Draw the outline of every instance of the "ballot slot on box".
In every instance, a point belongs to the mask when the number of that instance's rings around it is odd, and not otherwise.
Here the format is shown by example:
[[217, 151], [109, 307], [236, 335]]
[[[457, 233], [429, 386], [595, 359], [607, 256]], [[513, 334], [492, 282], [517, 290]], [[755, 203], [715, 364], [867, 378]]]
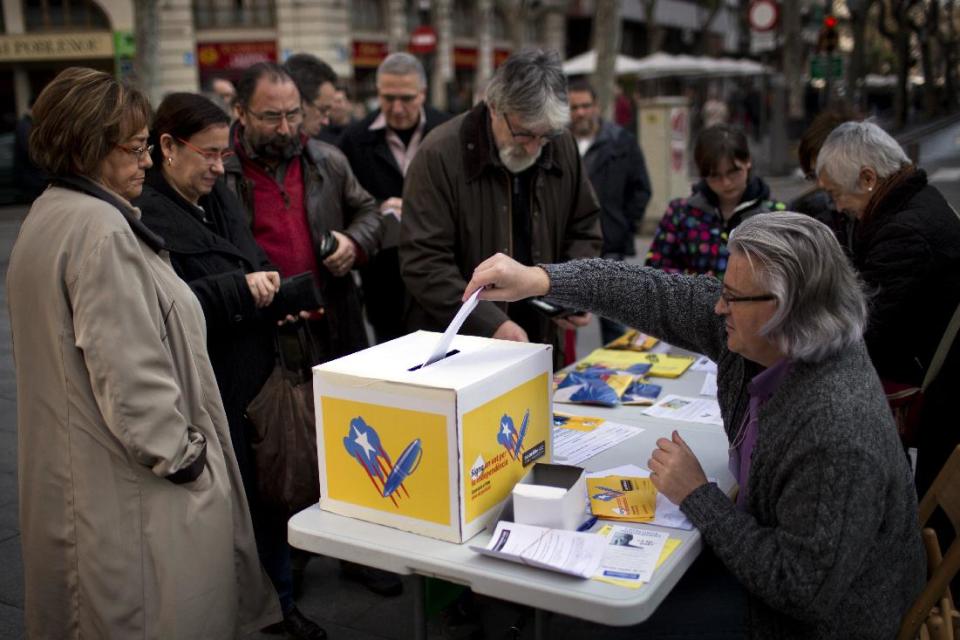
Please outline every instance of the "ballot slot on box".
[[420, 331], [313, 368], [322, 509], [449, 541], [464, 542], [490, 524], [516, 483], [529, 473], [535, 463], [551, 460], [551, 401], [552, 353], [549, 345], [527, 344], [457, 335], [443, 358], [418, 369], [417, 355], [429, 350], [439, 334]]

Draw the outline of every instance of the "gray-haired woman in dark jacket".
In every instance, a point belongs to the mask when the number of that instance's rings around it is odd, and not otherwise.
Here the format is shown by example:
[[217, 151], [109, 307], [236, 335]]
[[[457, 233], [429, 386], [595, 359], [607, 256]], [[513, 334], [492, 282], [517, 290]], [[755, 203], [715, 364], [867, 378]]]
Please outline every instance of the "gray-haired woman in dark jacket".
[[[655, 487], [682, 510], [702, 533], [707, 546], [748, 594], [748, 633], [755, 638], [890, 638], [896, 635], [901, 617], [923, 586], [925, 565], [910, 474], [885, 397], [862, 340], [867, 304], [854, 272], [828, 227], [802, 214], [784, 213], [746, 219], [730, 237], [730, 261], [722, 283], [714, 278], [664, 274], [656, 269], [595, 260], [526, 268], [499, 254], [477, 267], [464, 295], [486, 285], [481, 298], [510, 301], [537, 294], [623, 322], [675, 345], [707, 355], [718, 364], [718, 397], [730, 446], [730, 466], [741, 487], [735, 503], [706, 478], [696, 457], [678, 434], [659, 440], [648, 464]], [[690, 603], [689, 618], [696, 619], [705, 603]], [[707, 624], [694, 633], [718, 631]]]

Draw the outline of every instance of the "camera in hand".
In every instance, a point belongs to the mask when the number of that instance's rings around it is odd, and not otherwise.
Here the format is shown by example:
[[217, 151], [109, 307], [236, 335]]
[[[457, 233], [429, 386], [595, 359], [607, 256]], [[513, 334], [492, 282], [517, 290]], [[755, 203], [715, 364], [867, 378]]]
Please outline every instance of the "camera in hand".
[[269, 308], [278, 318], [283, 318], [289, 315], [297, 315], [301, 310], [312, 311], [318, 309], [323, 306], [323, 298], [312, 272], [305, 272], [283, 279], [279, 290]]
[[326, 231], [321, 239], [318, 251], [318, 257], [319, 261], [323, 261], [337, 250], [339, 243], [338, 239], [330, 230]]
[[542, 314], [550, 318], [563, 318], [575, 315], [580, 315], [584, 313], [582, 310], [567, 308], [547, 301], [541, 298], [530, 298], [526, 301]]

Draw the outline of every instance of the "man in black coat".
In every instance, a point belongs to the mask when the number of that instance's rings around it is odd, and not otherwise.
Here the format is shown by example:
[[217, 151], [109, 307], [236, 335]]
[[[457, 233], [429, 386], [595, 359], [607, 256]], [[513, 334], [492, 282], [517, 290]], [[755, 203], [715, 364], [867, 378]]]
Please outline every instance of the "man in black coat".
[[426, 76], [420, 61], [408, 53], [394, 53], [387, 57], [378, 68], [376, 81], [380, 108], [347, 128], [337, 143], [346, 156], [358, 181], [379, 203], [382, 216], [380, 251], [360, 270], [368, 319], [373, 327], [377, 342], [383, 342], [406, 334], [402, 319], [406, 300], [406, 289], [400, 274], [398, 257], [399, 221], [402, 211], [402, 192], [407, 169], [425, 136], [434, 128], [450, 117], [426, 105]]
[[[635, 255], [634, 236], [637, 227], [642, 220], [651, 195], [651, 187], [643, 155], [634, 136], [618, 125], [601, 119], [594, 89], [586, 80], [572, 83], [568, 91], [571, 116], [570, 128], [575, 137], [592, 186], [600, 204], [603, 239], [602, 258], [621, 261], [627, 256]], [[625, 330], [625, 326], [601, 317], [601, 332], [603, 343], [608, 343], [621, 335]]]

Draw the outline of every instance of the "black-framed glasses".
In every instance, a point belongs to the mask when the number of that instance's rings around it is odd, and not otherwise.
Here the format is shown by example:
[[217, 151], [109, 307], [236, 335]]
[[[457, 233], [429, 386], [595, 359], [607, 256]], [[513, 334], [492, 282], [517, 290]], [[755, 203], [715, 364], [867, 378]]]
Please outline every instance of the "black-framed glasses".
[[304, 102], [308, 105], [322, 117], [327, 117], [331, 111], [333, 107], [329, 104], [321, 105], [314, 102]]
[[772, 301], [777, 299], [773, 294], [763, 294], [748, 296], [738, 296], [732, 295], [727, 292], [722, 292], [719, 297], [726, 305], [730, 305], [734, 303], [745, 302], [751, 302]]
[[267, 124], [274, 126], [280, 125], [283, 120], [292, 125], [300, 122], [303, 117], [303, 109], [298, 108], [282, 113], [273, 111], [257, 112], [250, 109], [246, 109], [247, 113]]
[[391, 104], [398, 101], [406, 105], [412, 104], [417, 99], [420, 94], [379, 94], [379, 99], [389, 104]]
[[509, 119], [508, 114], [504, 113], [502, 116], [513, 139], [520, 144], [526, 144], [535, 140], [541, 144], [545, 144], [559, 137], [563, 134], [563, 130], [554, 130], [541, 135], [531, 133], [525, 131], [515, 132], [513, 129]]
[[127, 145], [117, 144], [116, 147], [135, 156], [138, 160], [145, 154], [150, 155], [154, 148], [154, 144], [146, 145], [141, 145], [137, 147], [131, 147]]
[[201, 156], [208, 164], [213, 165], [219, 161], [222, 163], [224, 162], [235, 154], [235, 152], [229, 149], [218, 151], [210, 151], [202, 149], [179, 137], [176, 140]]

